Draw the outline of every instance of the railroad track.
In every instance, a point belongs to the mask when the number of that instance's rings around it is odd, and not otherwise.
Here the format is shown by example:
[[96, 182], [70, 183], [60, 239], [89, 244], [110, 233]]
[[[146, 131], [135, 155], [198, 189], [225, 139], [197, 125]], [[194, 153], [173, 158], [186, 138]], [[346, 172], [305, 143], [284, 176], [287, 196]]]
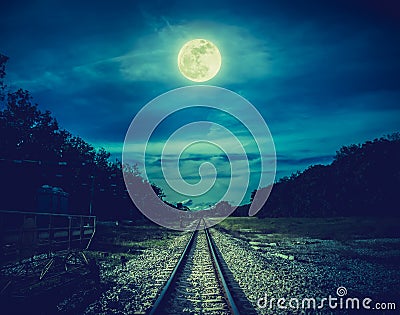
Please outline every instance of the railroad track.
[[[240, 313], [225, 277], [223, 270], [221, 267], [216, 248], [208, 229], [201, 229], [194, 231], [181, 256], [166, 283], [152, 307], [148, 312], [149, 315], [164, 314], [200, 314], [221, 315], [225, 314], [236, 315]], [[204, 219], [197, 224], [205, 224]]]

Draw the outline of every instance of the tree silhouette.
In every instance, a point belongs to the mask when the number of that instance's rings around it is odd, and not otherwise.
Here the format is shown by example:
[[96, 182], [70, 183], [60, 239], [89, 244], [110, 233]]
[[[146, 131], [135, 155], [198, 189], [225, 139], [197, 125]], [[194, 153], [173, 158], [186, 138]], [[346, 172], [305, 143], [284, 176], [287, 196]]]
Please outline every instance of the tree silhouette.
[[[122, 166], [121, 161], [109, 162], [110, 154], [103, 147], [97, 150], [80, 137], [60, 128], [56, 120], [48, 110], [43, 112], [33, 102], [32, 97], [28, 91], [20, 89], [6, 93], [5, 76], [5, 67], [8, 57], [0, 55], [0, 91], [1, 95], [0, 126], [0, 153], [1, 191], [0, 210], [37, 211], [36, 201], [38, 190], [42, 185], [46, 185], [59, 187], [69, 194], [69, 213], [89, 214], [89, 208], [101, 219], [119, 219], [137, 217], [142, 216], [130, 199], [124, 183], [123, 173], [129, 166]], [[142, 187], [150, 184], [144, 181], [141, 177], [137, 167], [132, 167], [132, 177], [133, 191], [143, 191]], [[150, 186], [162, 200], [164, 195], [161, 189], [155, 185]]]
[[289, 177], [284, 177], [275, 184], [268, 200], [257, 216], [264, 217], [286, 216], [301, 217], [352, 216], [399, 216], [400, 189], [400, 134], [396, 133], [359, 145], [343, 146], [336, 154], [333, 162], [329, 165], [312, 165], [303, 172], [298, 172]]

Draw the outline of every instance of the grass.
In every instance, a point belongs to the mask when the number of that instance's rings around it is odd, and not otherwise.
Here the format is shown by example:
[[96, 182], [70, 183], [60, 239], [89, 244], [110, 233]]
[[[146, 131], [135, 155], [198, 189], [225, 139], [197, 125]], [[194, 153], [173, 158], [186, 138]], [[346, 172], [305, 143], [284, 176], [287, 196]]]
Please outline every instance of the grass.
[[270, 234], [282, 234], [295, 237], [308, 237], [322, 239], [347, 240], [358, 239], [385, 238], [395, 238], [400, 237], [400, 218], [392, 218], [350, 217], [320, 218], [268, 218], [260, 219], [253, 217], [246, 217], [242, 218], [236, 217], [230, 217], [219, 223], [219, 227], [233, 234], [253, 233]]
[[120, 226], [100, 224], [97, 225], [96, 232], [91, 246], [91, 250], [98, 251], [103, 251], [115, 253], [133, 253], [142, 249], [152, 247], [160, 247], [164, 246], [166, 240], [174, 236], [178, 232], [171, 231], [157, 225], [148, 223], [131, 226]]

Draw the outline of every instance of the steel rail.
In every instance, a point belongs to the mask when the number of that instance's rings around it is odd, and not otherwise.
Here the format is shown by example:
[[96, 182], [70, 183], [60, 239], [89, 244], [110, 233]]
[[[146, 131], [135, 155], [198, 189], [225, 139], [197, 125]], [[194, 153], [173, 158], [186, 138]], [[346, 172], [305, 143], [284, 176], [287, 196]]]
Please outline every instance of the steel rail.
[[172, 287], [173, 282], [174, 283], [177, 276], [178, 272], [184, 264], [184, 260], [185, 260], [193, 244], [195, 237], [198, 232], [197, 228], [192, 234], [190, 239], [185, 248], [170, 276], [168, 280], [159, 295], [148, 314], [151, 315], [160, 314], [164, 314], [164, 311], [161, 309], [165, 302], [167, 296]]
[[208, 228], [205, 229], [205, 230], [207, 241], [212, 258], [213, 264], [220, 282], [222, 286], [223, 292], [227, 301], [227, 303], [232, 315], [240, 315], [240, 313], [231, 293], [230, 292], [228, 285], [223, 274], [222, 270], [220, 266], [219, 259], [216, 253], [216, 250], [215, 245], [212, 240]]
[[[175, 282], [179, 272], [185, 263], [185, 261], [193, 244], [195, 237], [198, 232], [199, 227], [202, 219], [200, 219], [196, 229], [193, 233], [170, 276], [160, 293], [157, 299], [150, 310], [145, 314], [151, 315], [164, 314], [165, 310], [162, 308], [167, 302], [167, 298], [171, 291]], [[211, 256], [212, 263], [218, 280], [221, 286], [222, 292], [225, 297], [227, 305], [231, 314], [234, 315], [240, 315], [240, 313], [231, 293], [222, 271], [220, 264], [219, 259], [216, 253], [216, 247], [212, 240], [211, 236], [208, 230], [207, 225], [205, 220], [203, 220], [205, 228], [205, 232], [209, 251]]]

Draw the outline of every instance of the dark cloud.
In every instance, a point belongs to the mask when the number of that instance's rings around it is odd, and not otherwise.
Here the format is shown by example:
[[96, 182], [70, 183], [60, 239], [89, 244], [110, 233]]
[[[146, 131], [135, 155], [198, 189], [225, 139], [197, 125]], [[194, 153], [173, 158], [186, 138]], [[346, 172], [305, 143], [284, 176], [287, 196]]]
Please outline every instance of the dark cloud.
[[[206, 0], [201, 3], [184, 1], [51, 1], [47, 0], [25, 1], [16, 0], [3, 3], [0, 13], [1, 52], [11, 57], [8, 66], [8, 80], [10, 88], [22, 87], [30, 90], [42, 109], [50, 109], [63, 127], [95, 144], [110, 150], [118, 158], [126, 131], [135, 114], [149, 101], [168, 90], [191, 84], [182, 77], [176, 67], [176, 53], [185, 41], [194, 37], [207, 37], [219, 45], [224, 59], [220, 74], [209, 83], [233, 90], [249, 100], [260, 112], [266, 121], [274, 138], [278, 159], [277, 178], [316, 163], [329, 163], [334, 153], [343, 145], [358, 143], [396, 131], [400, 125], [400, 15], [399, 2], [395, 0], [375, 1], [371, 0], [305, 1], [216, 1]], [[158, 129], [158, 141], [186, 122], [208, 118], [200, 109], [174, 116]], [[247, 136], [229, 119], [219, 116], [219, 122], [236, 131], [245, 141]], [[182, 163], [209, 161], [209, 156], [195, 154], [183, 157]], [[220, 154], [213, 157], [217, 163], [226, 163], [227, 156]], [[150, 155], [151, 165], [160, 167], [159, 157]], [[250, 152], [247, 157], [251, 163], [257, 163], [259, 156]]]
[[303, 158], [291, 158], [283, 156], [278, 156], [278, 162], [283, 165], [289, 165], [290, 167], [295, 166], [302, 165], [325, 164], [329, 163], [333, 161], [333, 156], [327, 155], [325, 156], [318, 156]]

